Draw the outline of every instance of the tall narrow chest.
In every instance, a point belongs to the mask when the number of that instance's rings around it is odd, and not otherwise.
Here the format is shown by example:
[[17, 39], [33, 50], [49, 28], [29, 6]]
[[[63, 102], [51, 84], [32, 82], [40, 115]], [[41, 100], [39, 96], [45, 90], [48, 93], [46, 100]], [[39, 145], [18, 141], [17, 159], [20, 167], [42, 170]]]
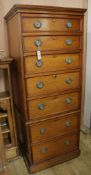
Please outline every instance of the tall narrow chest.
[[12, 71], [15, 109], [17, 118], [18, 137], [21, 148], [22, 149], [31, 173], [57, 164], [71, 159], [76, 157], [80, 154], [79, 147], [80, 123], [82, 96], [83, 62], [83, 47], [84, 25], [84, 17], [85, 9], [78, 9], [55, 7], [32, 6], [28, 5], [15, 5], [9, 12], [6, 16], [8, 31], [9, 45], [9, 49], [10, 57], [13, 57], [15, 60]]

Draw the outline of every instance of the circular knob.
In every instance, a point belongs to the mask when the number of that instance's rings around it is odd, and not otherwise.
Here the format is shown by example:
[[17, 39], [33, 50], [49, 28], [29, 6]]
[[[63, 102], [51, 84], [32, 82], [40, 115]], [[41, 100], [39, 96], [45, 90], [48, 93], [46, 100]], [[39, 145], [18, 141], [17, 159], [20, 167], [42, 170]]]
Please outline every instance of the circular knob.
[[46, 128], [40, 128], [40, 133], [41, 135], [45, 134], [46, 130]]
[[68, 38], [66, 41], [66, 45], [70, 46], [71, 44], [72, 46], [73, 40], [70, 38]]
[[38, 108], [39, 110], [43, 110], [45, 108], [45, 104], [38, 104]]
[[47, 153], [48, 152], [48, 148], [46, 147], [42, 147], [40, 150], [41, 153]]
[[43, 63], [41, 60], [37, 60], [35, 63], [36, 66], [38, 67], [42, 67]]
[[65, 124], [66, 127], [70, 127], [71, 125], [71, 121], [66, 121]]
[[66, 58], [65, 62], [68, 64], [71, 64], [73, 61], [73, 59], [71, 58]]
[[41, 28], [42, 24], [40, 21], [37, 21], [34, 23], [34, 27], [38, 29]]
[[71, 84], [73, 80], [70, 78], [68, 78], [65, 80], [66, 84], [70, 84], [69, 85]]
[[40, 89], [42, 89], [44, 87], [44, 83], [42, 82], [38, 82], [37, 84], [36, 82], [36, 87]]
[[73, 98], [69, 97], [67, 99], [66, 97], [66, 101], [65, 99], [66, 104], [71, 104], [72, 103], [72, 99]]
[[71, 143], [71, 141], [69, 140], [65, 140], [64, 143], [66, 145], [70, 145]]
[[36, 47], [40, 47], [42, 45], [42, 41], [39, 39], [38, 39], [34, 41], [34, 43]]
[[72, 28], [72, 24], [73, 25], [71, 21], [68, 21], [66, 24], [67, 29], [68, 28]]

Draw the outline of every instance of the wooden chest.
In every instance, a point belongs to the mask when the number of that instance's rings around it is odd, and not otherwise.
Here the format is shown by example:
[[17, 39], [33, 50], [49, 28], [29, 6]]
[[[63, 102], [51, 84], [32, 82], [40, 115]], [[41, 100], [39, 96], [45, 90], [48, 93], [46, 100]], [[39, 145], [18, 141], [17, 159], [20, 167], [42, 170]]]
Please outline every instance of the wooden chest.
[[74, 158], [78, 156], [80, 152], [79, 149], [79, 142], [81, 110], [82, 92], [83, 58], [84, 15], [86, 9], [76, 9], [56, 7], [30, 6], [31, 5], [15, 5], [9, 12], [6, 16], [8, 31], [9, 45], [9, 49], [10, 57], [14, 57], [15, 61], [12, 72], [14, 97], [15, 109], [17, 116], [17, 125], [19, 141], [21, 146], [21, 150], [23, 150], [24, 157], [26, 157], [27, 162], [30, 172], [34, 172]]

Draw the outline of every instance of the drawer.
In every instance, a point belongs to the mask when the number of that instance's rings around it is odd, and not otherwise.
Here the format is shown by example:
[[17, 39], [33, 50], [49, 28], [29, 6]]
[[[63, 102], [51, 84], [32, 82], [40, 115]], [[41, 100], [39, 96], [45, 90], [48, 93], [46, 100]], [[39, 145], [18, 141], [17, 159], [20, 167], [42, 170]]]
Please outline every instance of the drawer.
[[23, 51], [26, 52], [31, 52], [36, 51], [38, 50], [38, 46], [39, 46], [41, 51], [48, 51], [63, 50], [61, 51], [65, 50], [63, 51], [67, 50], [70, 51], [78, 49], [80, 49], [81, 45], [80, 38], [81, 40], [80, 36], [38, 36], [40, 37], [36, 36], [27, 36], [23, 37]]
[[27, 78], [26, 81], [26, 86], [27, 96], [34, 96], [46, 94], [50, 94], [56, 92], [54, 93], [62, 91], [69, 90], [77, 88], [81, 87], [80, 86], [80, 72], [76, 72], [72, 73], [58, 74], [46, 76], [35, 77], [33, 78]]
[[35, 162], [35, 163], [40, 161], [48, 159], [53, 157], [60, 156], [67, 153], [71, 152], [77, 149], [78, 147], [78, 142], [79, 138], [77, 134], [73, 134], [75, 135], [67, 136], [66, 136], [60, 139], [53, 141], [52, 141], [45, 143], [41, 144], [37, 144], [34, 146], [32, 146], [32, 150], [33, 162]]
[[24, 64], [25, 74], [34, 74], [48, 72], [63, 70], [69, 70], [73, 69], [80, 68], [81, 62], [80, 54], [59, 54], [57, 55], [42, 55], [42, 59], [41, 61], [37, 61], [37, 57], [35, 56], [28, 56], [24, 58]]
[[36, 141], [41, 140], [41, 142], [43, 138], [44, 140], [58, 136], [59, 136], [72, 132], [79, 130], [80, 122], [80, 114], [77, 113], [75, 114], [68, 115], [62, 118], [63, 117], [57, 118], [43, 122], [39, 123], [40, 124], [32, 125], [30, 128], [30, 133], [32, 142], [38, 142]]
[[38, 31], [43, 32], [41, 31], [45, 32], [43, 31], [50, 32], [69, 32], [69, 31], [73, 32], [77, 32], [81, 31], [82, 26], [81, 25], [80, 19], [64, 18], [64, 19], [52, 17], [41, 18], [39, 17], [40, 18], [33, 17], [35, 18], [27, 17], [23, 17], [22, 20], [22, 32], [40, 32]]
[[49, 97], [44, 98], [40, 99], [32, 100], [28, 101], [28, 110], [30, 119], [34, 119], [46, 116], [47, 118], [47, 115], [57, 114], [59, 113], [68, 112], [74, 110], [76, 110], [80, 108], [80, 93], [78, 92], [74, 92], [76, 93], [72, 93], [61, 95]]

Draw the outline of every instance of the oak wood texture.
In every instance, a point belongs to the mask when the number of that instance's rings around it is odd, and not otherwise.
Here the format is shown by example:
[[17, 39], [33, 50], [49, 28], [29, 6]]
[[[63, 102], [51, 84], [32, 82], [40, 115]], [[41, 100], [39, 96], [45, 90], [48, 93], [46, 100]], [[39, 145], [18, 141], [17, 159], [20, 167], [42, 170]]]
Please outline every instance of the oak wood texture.
[[[43, 174], [53, 175], [58, 174], [63, 175], [67, 174], [65, 175], [73, 175], [74, 173], [74, 175], [78, 174], [76, 175], [84, 174], [84, 173], [88, 175], [90, 175], [91, 173], [91, 148], [90, 150], [91, 146], [91, 133], [87, 134], [82, 134], [81, 132], [81, 136], [80, 143], [81, 153], [80, 157], [74, 159], [70, 161], [65, 162], [65, 163], [54, 166], [45, 170], [43, 170], [41, 171], [36, 173], [32, 173], [32, 175], [45, 175]], [[27, 170], [26, 166], [22, 157], [20, 157], [20, 158], [8, 164], [8, 166], [6, 170], [7, 171], [7, 175], [18, 175], [16, 174], [25, 175], [29, 175], [29, 174]]]
[[[65, 112], [69, 112], [73, 110], [79, 110], [80, 108], [80, 93], [76, 92], [75, 93], [71, 93], [62, 95], [55, 96], [43, 98], [42, 99], [38, 99], [30, 101], [28, 101], [28, 105], [29, 117], [30, 121], [32, 118], [32, 120], [36, 118], [45, 117], [43, 116], [48, 117], [46, 116], [54, 114], [58, 113], [57, 114]], [[42, 109], [39, 108], [39, 104], [40, 105], [43, 104], [44, 106], [44, 108]], [[71, 99], [71, 103], [67, 103], [67, 99], [69, 98]]]
[[5, 19], [7, 19], [7, 20], [14, 15], [20, 12], [25, 13], [23, 14], [27, 13], [26, 14], [30, 12], [30, 8], [31, 10], [31, 14], [61, 14], [61, 15], [63, 14], [68, 15], [66, 14], [77, 16], [77, 14], [83, 16], [83, 13], [85, 13], [87, 9], [77, 8], [68, 8], [60, 7], [46, 6], [42, 6], [38, 5], [40, 6], [36, 5], [38, 6], [34, 5], [25, 5], [17, 4], [13, 6], [10, 11], [6, 14]]
[[[42, 63], [43, 63], [41, 67], [37, 67], [36, 62], [37, 61], [36, 56], [28, 56], [24, 58], [24, 68], [25, 72], [24, 70], [26, 76], [30, 75], [33, 76], [34, 74], [52, 72], [61, 71], [76, 69], [81, 67], [81, 57], [79, 53], [75, 54], [63, 54], [47, 55], [42, 55]], [[72, 63], [68, 64], [67, 64], [66, 60], [68, 59], [66, 58], [70, 58], [72, 59]]]
[[[53, 51], [58, 50], [65, 50], [65, 49], [69, 51], [78, 49], [81, 49], [80, 40], [82, 39], [78, 36], [57, 36], [54, 35], [50, 36], [32, 36], [34, 37], [27, 36], [23, 37], [23, 46], [24, 52], [30, 52], [37, 51], [37, 47], [36, 47], [34, 42], [37, 40], [41, 40], [42, 44], [41, 45], [41, 51], [48, 51], [52, 50], [50, 51], [55, 50]], [[72, 40], [72, 44], [71, 45], [67, 45], [66, 43], [66, 39], [67, 40], [70, 39]]]
[[38, 162], [49, 159], [51, 156], [51, 158], [54, 157], [59, 156], [61, 153], [61, 155], [65, 153], [65, 154], [74, 151], [72, 150], [76, 150], [78, 147], [78, 137], [77, 135], [73, 135], [71, 136], [65, 136], [62, 138], [54, 141], [50, 141], [48, 144], [47, 142], [45, 143], [34, 145], [32, 146], [33, 156], [33, 160], [35, 163]]
[[80, 127], [80, 115], [79, 113], [75, 113], [75, 114], [68, 115], [62, 118], [60, 117], [56, 118], [51, 121], [50, 119], [50, 121], [40, 122], [34, 125], [30, 126], [30, 132], [32, 143], [36, 143], [43, 140], [47, 141], [46, 140], [54, 137], [63, 135], [69, 132], [69, 133], [71, 132], [78, 131]]
[[5, 152], [4, 147], [3, 138], [1, 126], [0, 127], [0, 175], [2, 173], [3, 174], [6, 163]]
[[[70, 32], [72, 31], [77, 32], [81, 31], [82, 28], [80, 23], [81, 23], [80, 19], [70, 19], [72, 18], [64, 19], [54, 17], [44, 18], [45, 17], [39, 18], [32, 18], [29, 16], [25, 17], [27, 16], [22, 16], [22, 32], [26, 33], [30, 32], [34, 32], [32, 33], [36, 32], [45, 31], [59, 32], [64, 31], [62, 32], [67, 31], [65, 32], [70, 31]], [[37, 21], [41, 23], [41, 24], [40, 28], [35, 28], [35, 26], [34, 26]], [[69, 21], [72, 23], [72, 28], [67, 28], [67, 26], [66, 26]]]
[[[2, 131], [3, 135], [4, 134], [8, 132], [9, 132], [10, 136], [10, 141], [11, 139], [10, 144], [7, 145], [6, 143], [6, 147], [10, 147], [14, 145], [15, 144], [14, 131], [13, 123], [12, 116], [11, 103], [11, 101], [9, 99], [3, 100], [3, 98], [0, 102], [0, 107], [6, 111], [7, 111], [7, 119], [8, 125], [6, 131], [4, 128]], [[5, 137], [5, 135], [2, 136]], [[0, 121], [1, 123], [1, 119]]]
[[[13, 79], [13, 84], [14, 98], [15, 108], [17, 115], [17, 122], [19, 135], [18, 136], [20, 145], [23, 147], [23, 153], [27, 163], [30, 172], [34, 172], [49, 167], [58, 163], [66, 161], [78, 156], [80, 152], [79, 149], [79, 131], [80, 123], [81, 101], [82, 89], [83, 45], [83, 37], [84, 31], [83, 26], [85, 9], [79, 9], [63, 8], [51, 7], [20, 5], [15, 5], [6, 16], [8, 30], [9, 42], [9, 50], [10, 56], [15, 59], [12, 71]], [[66, 148], [64, 145], [64, 138], [68, 138], [72, 139], [72, 147], [67, 147], [69, 151], [65, 152]], [[42, 54], [42, 63], [39, 67], [36, 62], [38, 61], [37, 56], [37, 50], [40, 50]], [[69, 130], [69, 131], [63, 126], [67, 119], [71, 120], [73, 124]], [[43, 137], [39, 135], [40, 126], [41, 124], [41, 134], [45, 133]], [[36, 40], [41, 45], [36, 47]], [[70, 141], [67, 140], [66, 144], [70, 145]], [[41, 154], [40, 149], [42, 145], [42, 149], [43, 155]], [[48, 155], [44, 153], [48, 150]], [[70, 122], [67, 123], [67, 127], [68, 126]], [[51, 129], [49, 126], [50, 123]], [[48, 145], [48, 149], [46, 148]], [[62, 149], [58, 148], [61, 147]]]
[[[75, 72], [73, 73], [57, 74], [55, 76], [55, 74], [47, 76], [36, 77], [32, 78], [27, 78], [26, 81], [26, 93], [28, 97], [41, 95], [44, 94], [50, 94], [55, 92], [59, 92], [68, 90], [80, 88], [80, 72]], [[40, 83], [42, 86], [42, 88], [40, 88]]]
[[[15, 118], [13, 104], [12, 86], [11, 81], [11, 64], [13, 60], [10, 58], [5, 58], [2, 60], [0, 60], [0, 69], [3, 70], [4, 74], [5, 82], [5, 90], [6, 90], [5, 92], [1, 92], [0, 95], [0, 119], [1, 131], [3, 139], [5, 150], [5, 152], [6, 160], [10, 161], [11, 160], [16, 157], [17, 157], [18, 153], [17, 142], [16, 133]], [[13, 157], [12, 151], [13, 149], [13, 153], [15, 150], [15, 154]], [[8, 155], [8, 151], [9, 153], [11, 150], [11, 156]], [[6, 126], [3, 125], [5, 122]]]

